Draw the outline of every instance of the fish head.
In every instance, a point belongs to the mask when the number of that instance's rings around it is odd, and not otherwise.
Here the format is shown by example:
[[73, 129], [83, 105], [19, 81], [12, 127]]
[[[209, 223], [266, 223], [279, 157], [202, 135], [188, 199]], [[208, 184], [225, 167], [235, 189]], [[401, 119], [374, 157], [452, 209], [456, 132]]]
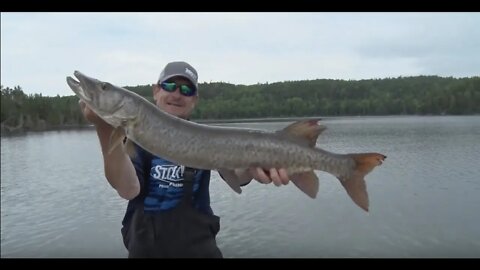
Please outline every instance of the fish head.
[[128, 106], [129, 103], [128, 99], [129, 95], [127, 94], [128, 90], [118, 87], [108, 82], [105, 82], [88, 76], [76, 70], [73, 75], [78, 79], [76, 80], [69, 76], [67, 78], [67, 83], [74, 93], [82, 100], [100, 117], [112, 126], [116, 127], [123, 126], [126, 119], [130, 119], [137, 114], [135, 106]]

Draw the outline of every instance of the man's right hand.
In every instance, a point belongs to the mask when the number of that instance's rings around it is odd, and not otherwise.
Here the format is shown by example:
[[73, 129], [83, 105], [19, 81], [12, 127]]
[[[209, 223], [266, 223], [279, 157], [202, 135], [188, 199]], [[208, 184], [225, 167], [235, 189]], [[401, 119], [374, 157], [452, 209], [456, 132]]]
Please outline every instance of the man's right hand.
[[84, 101], [80, 100], [79, 101], [80, 108], [82, 112], [82, 113], [87, 121], [88, 121], [97, 127], [104, 127], [111, 126], [107, 123], [94, 112]]
[[102, 150], [104, 163], [105, 177], [113, 188], [116, 189], [120, 196], [125, 199], [130, 200], [136, 197], [140, 191], [140, 184], [133, 164], [129, 156], [121, 148], [117, 147], [113, 152], [109, 153], [110, 141], [110, 137], [114, 128], [101, 118], [83, 101], [79, 101], [80, 108], [86, 120], [93, 124], [95, 126]]

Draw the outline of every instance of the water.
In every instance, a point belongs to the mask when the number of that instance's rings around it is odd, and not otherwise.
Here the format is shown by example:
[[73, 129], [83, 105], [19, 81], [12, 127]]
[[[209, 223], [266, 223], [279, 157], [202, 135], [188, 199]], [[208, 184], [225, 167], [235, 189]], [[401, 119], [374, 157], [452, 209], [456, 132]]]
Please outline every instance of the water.
[[[316, 199], [310, 199], [292, 184], [280, 187], [253, 182], [245, 187], [242, 194], [236, 194], [221, 180], [215, 171], [212, 175], [212, 208], [221, 218], [221, 229], [216, 240], [226, 257], [242, 258], [327, 257], [367, 258], [396, 257], [402, 258], [433, 257], [480, 257], [480, 168], [480, 116], [400, 117], [342, 118], [325, 119], [324, 124], [329, 128], [319, 137], [318, 147], [334, 152], [381, 152], [388, 156], [385, 163], [366, 176], [370, 202], [370, 212], [366, 213], [352, 202], [338, 181], [328, 173], [316, 172], [320, 180], [320, 190]], [[120, 233], [121, 224], [126, 204], [109, 185], [104, 177], [98, 140], [93, 130], [77, 131], [56, 131], [1, 138], [1, 257], [127, 257]], [[224, 125], [275, 130], [286, 126], [288, 122], [270, 123], [245, 123]]]

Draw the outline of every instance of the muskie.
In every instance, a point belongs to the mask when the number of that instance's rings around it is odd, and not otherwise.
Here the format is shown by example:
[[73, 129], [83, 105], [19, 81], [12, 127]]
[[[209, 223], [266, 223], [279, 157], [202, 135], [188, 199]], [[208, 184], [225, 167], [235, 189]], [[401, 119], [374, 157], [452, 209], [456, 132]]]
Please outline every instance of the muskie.
[[313, 170], [319, 170], [327, 172], [338, 178], [353, 201], [367, 212], [369, 204], [364, 177], [386, 158], [383, 154], [371, 153], [336, 154], [317, 148], [316, 143], [318, 136], [326, 128], [318, 124], [318, 120], [304, 120], [295, 122], [280, 131], [272, 132], [260, 130], [210, 126], [187, 121], [164, 112], [155, 105], [139, 95], [126, 89], [87, 76], [75, 70], [74, 74], [78, 81], [67, 76], [67, 83], [77, 96], [104, 120], [115, 128], [110, 138], [110, 151], [121, 145], [125, 136], [151, 153], [181, 165], [208, 170], [222, 170], [229, 186], [237, 192], [241, 191], [235, 172], [245, 172], [251, 167], [274, 168], [286, 168], [292, 182], [300, 189], [314, 199], [318, 191], [319, 181]]

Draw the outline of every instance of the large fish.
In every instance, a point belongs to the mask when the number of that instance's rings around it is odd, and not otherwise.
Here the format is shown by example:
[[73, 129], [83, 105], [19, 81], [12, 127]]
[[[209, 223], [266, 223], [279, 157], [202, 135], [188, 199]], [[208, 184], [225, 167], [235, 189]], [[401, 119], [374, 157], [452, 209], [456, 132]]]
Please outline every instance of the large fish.
[[275, 168], [286, 168], [290, 179], [296, 186], [312, 198], [316, 198], [319, 182], [314, 170], [319, 170], [327, 172], [338, 178], [353, 201], [364, 210], [368, 212], [369, 201], [364, 177], [386, 158], [382, 153], [362, 153], [342, 154], [332, 153], [316, 147], [316, 140], [325, 127], [318, 124], [318, 120], [309, 120], [297, 121], [283, 129], [275, 132], [259, 130], [212, 126], [200, 124], [181, 119], [164, 112], [151, 102], [131, 91], [87, 76], [75, 70], [74, 74], [78, 81], [68, 76], [67, 83], [77, 96], [104, 120], [115, 128], [110, 138], [110, 151], [121, 144], [125, 136], [148, 151], [178, 164], [195, 168], [221, 171], [230, 187], [240, 194], [241, 190], [236, 173], [245, 173], [250, 167]]

